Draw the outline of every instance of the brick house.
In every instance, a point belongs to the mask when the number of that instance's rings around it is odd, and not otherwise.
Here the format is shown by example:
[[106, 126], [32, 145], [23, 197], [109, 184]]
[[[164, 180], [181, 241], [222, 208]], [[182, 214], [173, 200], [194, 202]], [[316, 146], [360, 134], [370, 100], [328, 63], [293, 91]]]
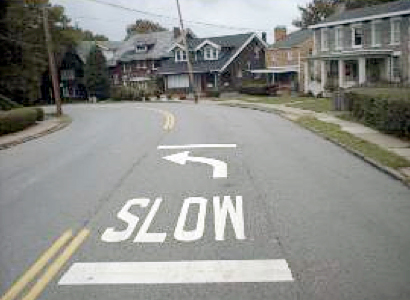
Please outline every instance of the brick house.
[[298, 90], [303, 91], [306, 85], [305, 68], [307, 57], [311, 55], [313, 51], [313, 35], [311, 30], [307, 29], [300, 30], [287, 34], [287, 30], [286, 27], [276, 27], [274, 33], [275, 43], [269, 46], [266, 52], [266, 64], [267, 68], [265, 72], [269, 74], [269, 78], [271, 83], [279, 84], [279, 87], [283, 89], [290, 89], [292, 84], [298, 84]]
[[384, 82], [409, 82], [410, 74], [409, 38], [410, 30], [410, 1], [396, 1], [384, 4], [346, 11], [342, 10], [320, 23], [310, 27], [314, 33], [314, 52], [306, 72], [306, 77], [310, 79], [308, 89], [316, 94], [328, 90], [329, 86], [346, 88], [365, 85], [372, 86]]
[[154, 32], [146, 34], [137, 34], [132, 36], [127, 40], [123, 42], [116, 48], [110, 63], [112, 82], [113, 86], [129, 86], [144, 90], [151, 90], [156, 88], [155, 83], [158, 73], [158, 69], [163, 61], [170, 57], [169, 49], [180, 36], [178, 28], [173, 31], [168, 31]]
[[[231, 91], [238, 90], [244, 79], [260, 75], [252, 75], [251, 70], [265, 68], [265, 53], [266, 43], [254, 33], [241, 34], [204, 38], [188, 37], [187, 41], [192, 64], [196, 91], [203, 92], [208, 90]], [[164, 77], [165, 87], [168, 92], [174, 92], [181, 91], [188, 92], [189, 88], [189, 81], [187, 63], [187, 55], [186, 50], [181, 41], [177, 41], [173, 46], [168, 49], [168, 54], [170, 58], [164, 61], [159, 69], [158, 73]]]

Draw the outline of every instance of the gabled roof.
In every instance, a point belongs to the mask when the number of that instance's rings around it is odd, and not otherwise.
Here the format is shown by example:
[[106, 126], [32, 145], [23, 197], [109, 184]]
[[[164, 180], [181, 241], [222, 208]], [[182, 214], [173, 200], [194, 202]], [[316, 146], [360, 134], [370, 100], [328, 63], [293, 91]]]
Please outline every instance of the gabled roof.
[[[189, 49], [194, 49], [200, 45], [205, 41], [211, 41], [211, 42], [221, 46], [221, 50], [219, 54], [218, 60], [210, 60], [192, 61], [193, 73], [200, 73], [212, 71], [223, 71], [243, 49], [247, 44], [255, 38], [259, 38], [255, 33], [246, 33], [244, 34], [230, 35], [206, 38], [198, 38], [188, 39]], [[187, 63], [175, 62], [172, 60], [165, 60], [159, 70], [159, 74], [180, 74], [187, 73]], [[263, 41], [259, 39], [262, 45], [266, 46]]]
[[303, 29], [291, 33], [287, 36], [285, 40], [279, 41], [268, 47], [271, 49], [278, 48], [291, 48], [299, 45], [307, 40], [313, 36], [313, 31], [309, 29]]
[[196, 47], [195, 48], [196, 51], [200, 50], [203, 47], [208, 44], [209, 45], [210, 45], [215, 48], [220, 49], [221, 47], [221, 46], [213, 42], [208, 39], [205, 40], [200, 44]]
[[350, 23], [382, 18], [398, 16], [408, 14], [410, 14], [410, 0], [402, 0], [400, 1], [390, 2], [383, 4], [377, 5], [356, 9], [345, 11], [339, 14], [335, 14], [323, 21], [318, 24], [308, 27], [313, 29], [316, 28], [346, 24]]
[[[173, 32], [169, 31], [162, 31], [160, 32], [155, 32], [147, 34], [138, 34], [134, 35], [127, 40], [122, 43], [120, 47], [117, 48], [116, 56], [116, 60], [126, 62], [136, 60], [159, 59], [169, 56], [169, 50], [170, 46], [174, 43], [174, 36]], [[148, 45], [150, 46], [147, 52], [137, 53], [135, 51], [135, 45]]]

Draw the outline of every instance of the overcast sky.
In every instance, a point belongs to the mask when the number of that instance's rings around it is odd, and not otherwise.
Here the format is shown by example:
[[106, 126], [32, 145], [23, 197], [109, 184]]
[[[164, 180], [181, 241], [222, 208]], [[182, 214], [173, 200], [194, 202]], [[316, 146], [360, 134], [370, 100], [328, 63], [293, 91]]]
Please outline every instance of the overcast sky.
[[[296, 30], [291, 25], [292, 20], [299, 17], [298, 5], [305, 5], [310, 0], [180, 0], [181, 10], [187, 27], [191, 28], [197, 36], [202, 37], [253, 31], [266, 31], [268, 35], [268, 42], [273, 42], [273, 29], [279, 25], [286, 25], [289, 31]], [[98, 0], [104, 2], [117, 4], [122, 6], [165, 16], [158, 17], [116, 8], [86, 0], [49, 0], [54, 4], [63, 5], [66, 9], [66, 13], [72, 20], [73, 24], [77, 23], [81, 28], [90, 30], [97, 33], [106, 35], [111, 40], [123, 40], [126, 32], [126, 26], [133, 23], [138, 18], [147, 18], [155, 21], [168, 28], [178, 26], [176, 0]], [[194, 24], [188, 21], [195, 21], [244, 28], [236, 30], [224, 28]]]

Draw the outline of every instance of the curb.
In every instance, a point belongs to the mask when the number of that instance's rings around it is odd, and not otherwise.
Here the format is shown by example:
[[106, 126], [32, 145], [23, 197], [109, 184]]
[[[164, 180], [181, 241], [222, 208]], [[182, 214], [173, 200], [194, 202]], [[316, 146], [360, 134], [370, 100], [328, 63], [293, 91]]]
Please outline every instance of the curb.
[[33, 135], [21, 138], [14, 141], [9, 142], [1, 144], [0, 145], [0, 150], [2, 150], [7, 149], [20, 144], [33, 140], [52, 133], [60, 130], [68, 126], [73, 121], [69, 118], [66, 119], [57, 124], [48, 129]]
[[305, 129], [310, 131], [330, 142], [342, 148], [346, 151], [350, 153], [364, 161], [380, 171], [388, 175], [392, 178], [397, 180], [410, 189], [410, 179], [403, 175], [398, 171], [389, 167], [383, 165], [372, 159], [365, 156], [361, 153], [357, 151], [350, 148], [344, 144], [339, 142], [338, 141], [328, 137], [320, 132], [313, 129], [302, 126], [289, 118], [287, 118], [281, 110], [258, 107], [256, 105], [236, 104], [219, 104], [222, 105], [232, 107], [246, 108], [248, 109], [257, 110], [270, 113], [274, 113], [285, 119], [294, 123]]

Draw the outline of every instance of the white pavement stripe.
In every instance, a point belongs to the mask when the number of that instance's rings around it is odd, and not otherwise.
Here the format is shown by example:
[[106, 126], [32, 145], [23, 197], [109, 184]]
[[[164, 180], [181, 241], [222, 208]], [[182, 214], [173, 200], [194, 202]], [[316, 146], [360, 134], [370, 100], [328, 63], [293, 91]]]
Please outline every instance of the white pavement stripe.
[[108, 262], [86, 263], [74, 263], [59, 281], [59, 285], [74, 285], [129, 284], [173, 284], [196, 283], [235, 282], [289, 282], [293, 281], [292, 274], [285, 259], [277, 259], [275, 260], [219, 260], [197, 261], [157, 262]]
[[189, 144], [185, 145], [166, 145], [158, 146], [157, 149], [160, 150], [164, 150], [181, 149], [185, 149], [204, 148], [235, 148], [238, 146], [235, 144]]

